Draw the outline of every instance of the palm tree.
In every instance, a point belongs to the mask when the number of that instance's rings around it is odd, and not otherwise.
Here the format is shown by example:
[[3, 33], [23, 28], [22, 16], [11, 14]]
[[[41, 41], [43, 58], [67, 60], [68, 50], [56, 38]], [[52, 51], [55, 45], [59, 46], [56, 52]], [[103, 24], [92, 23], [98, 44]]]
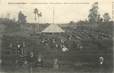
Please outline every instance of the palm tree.
[[34, 10], [35, 18], [35, 22], [36, 20], [36, 16], [38, 12], [38, 9], [36, 7]]
[[34, 10], [35, 17], [35, 21], [36, 21], [38, 16], [38, 32], [39, 30], [39, 17], [43, 16], [42, 15], [41, 11], [40, 13], [39, 11], [36, 7]]

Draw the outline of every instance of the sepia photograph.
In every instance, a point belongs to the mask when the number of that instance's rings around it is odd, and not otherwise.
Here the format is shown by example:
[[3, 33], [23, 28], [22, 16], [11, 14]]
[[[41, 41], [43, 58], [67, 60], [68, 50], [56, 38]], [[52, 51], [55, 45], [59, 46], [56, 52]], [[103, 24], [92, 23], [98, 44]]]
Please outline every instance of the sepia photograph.
[[113, 55], [114, 49], [113, 45], [114, 37], [113, 33], [114, 34], [113, 30], [114, 26], [114, 1], [112, 0], [0, 0], [0, 73], [113, 73], [114, 71], [114, 61], [113, 63], [114, 57], [114, 53]]

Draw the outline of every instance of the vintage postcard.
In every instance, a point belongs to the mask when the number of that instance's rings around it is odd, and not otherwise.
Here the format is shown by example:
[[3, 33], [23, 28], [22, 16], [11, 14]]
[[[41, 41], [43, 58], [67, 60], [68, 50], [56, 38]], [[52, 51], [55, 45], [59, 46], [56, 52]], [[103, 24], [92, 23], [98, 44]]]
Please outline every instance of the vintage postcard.
[[112, 0], [0, 0], [0, 73], [112, 73], [114, 72], [113, 59], [114, 61], [113, 54], [113, 42], [114, 38], [113, 34], [114, 22], [114, 1]]

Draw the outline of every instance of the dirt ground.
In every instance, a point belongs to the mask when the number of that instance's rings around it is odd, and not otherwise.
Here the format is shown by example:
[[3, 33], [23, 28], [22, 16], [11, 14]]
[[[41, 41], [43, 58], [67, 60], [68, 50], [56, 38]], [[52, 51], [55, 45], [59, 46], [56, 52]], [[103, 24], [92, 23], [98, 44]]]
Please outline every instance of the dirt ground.
[[50, 68], [52, 69], [46, 68], [48, 69], [44, 68], [46, 69], [42, 68], [33, 68], [32, 70], [28, 69], [26, 69], [22, 68], [24, 69], [20, 68], [22, 69], [13, 70], [0, 72], [1, 73], [113, 73], [112, 70], [113, 69], [108, 69], [100, 68], [102, 69], [94, 68], [89, 68], [79, 69], [81, 68], [73, 69], [54, 69]]

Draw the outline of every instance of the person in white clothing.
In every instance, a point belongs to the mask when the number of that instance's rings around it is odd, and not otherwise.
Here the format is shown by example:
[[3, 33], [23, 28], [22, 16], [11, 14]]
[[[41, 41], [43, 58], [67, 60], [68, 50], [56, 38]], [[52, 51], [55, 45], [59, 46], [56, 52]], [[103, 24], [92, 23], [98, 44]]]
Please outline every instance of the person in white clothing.
[[104, 62], [104, 59], [101, 55], [99, 58], [99, 62], [101, 66]]

